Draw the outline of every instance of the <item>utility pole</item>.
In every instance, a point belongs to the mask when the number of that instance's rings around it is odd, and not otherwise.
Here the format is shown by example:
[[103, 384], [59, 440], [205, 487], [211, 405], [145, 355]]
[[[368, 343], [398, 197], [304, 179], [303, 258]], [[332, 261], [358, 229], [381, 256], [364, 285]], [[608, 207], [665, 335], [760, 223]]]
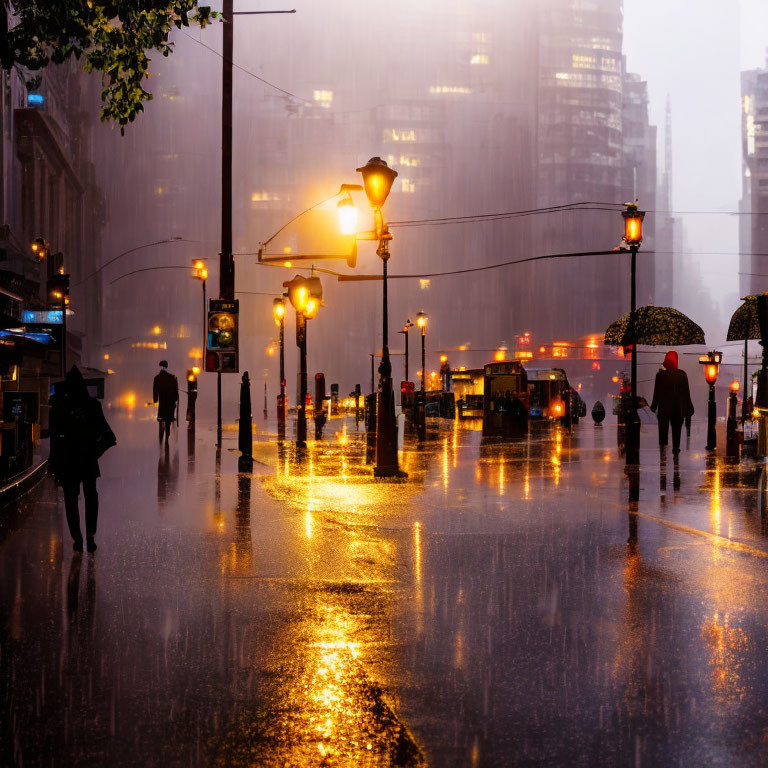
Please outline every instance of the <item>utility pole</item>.
[[[295, 9], [290, 11], [260, 11], [234, 12], [234, 0], [223, 0], [222, 99], [221, 125], [222, 129], [221, 144], [222, 148], [221, 163], [221, 239], [219, 299], [234, 300], [235, 294], [235, 273], [232, 242], [232, 163], [233, 65], [234, 15], [260, 15], [274, 13], [295, 13]], [[221, 396], [221, 372], [217, 372], [217, 445], [221, 447], [222, 423]]]

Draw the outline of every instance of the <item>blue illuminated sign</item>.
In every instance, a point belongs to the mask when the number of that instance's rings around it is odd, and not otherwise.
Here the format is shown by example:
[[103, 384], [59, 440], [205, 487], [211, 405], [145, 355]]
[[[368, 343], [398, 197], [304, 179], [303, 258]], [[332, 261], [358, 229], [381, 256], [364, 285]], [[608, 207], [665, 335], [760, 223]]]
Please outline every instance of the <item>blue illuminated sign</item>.
[[29, 310], [22, 310], [22, 322], [26, 324], [62, 324], [63, 320], [62, 311], [60, 310], [37, 311]]
[[27, 94], [27, 101], [28, 105], [33, 106], [41, 106], [44, 104], [45, 98], [42, 94], [32, 93]]

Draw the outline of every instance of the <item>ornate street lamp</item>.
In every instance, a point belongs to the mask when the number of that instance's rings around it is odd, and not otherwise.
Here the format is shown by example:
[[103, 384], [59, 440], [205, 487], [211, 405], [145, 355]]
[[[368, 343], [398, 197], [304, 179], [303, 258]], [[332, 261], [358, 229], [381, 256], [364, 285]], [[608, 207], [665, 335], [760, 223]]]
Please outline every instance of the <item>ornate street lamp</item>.
[[624, 236], [622, 246], [623, 250], [629, 249], [631, 256], [631, 299], [630, 318], [627, 331], [628, 341], [632, 349], [631, 364], [629, 411], [625, 416], [626, 430], [626, 465], [639, 465], [640, 431], [640, 422], [637, 410], [637, 350], [636, 327], [636, 261], [637, 253], [642, 242], [642, 225], [645, 213], [638, 210], [637, 200], [632, 204], [627, 204], [626, 210], [621, 213], [624, 220]]
[[405, 352], [404, 355], [404, 380], [409, 382], [409, 329], [415, 325], [408, 319], [405, 324], [404, 329], [398, 332], [404, 335]]
[[300, 386], [299, 401], [297, 405], [297, 431], [296, 444], [300, 447], [306, 447], [306, 409], [307, 387], [306, 336], [306, 321], [315, 318], [322, 301], [322, 286], [319, 278], [315, 277], [305, 278], [297, 274], [292, 280], [284, 282], [283, 286], [287, 289], [289, 299], [296, 312], [296, 342], [300, 352]]
[[376, 432], [376, 462], [374, 473], [375, 477], [388, 477], [403, 476], [398, 464], [397, 441], [397, 432], [391, 364], [388, 343], [388, 319], [387, 264], [390, 256], [388, 244], [392, 236], [382, 214], [382, 208], [388, 197], [397, 174], [385, 161], [378, 157], [372, 157], [365, 166], [356, 169], [362, 176], [365, 193], [373, 210], [375, 219], [375, 234], [378, 241], [377, 254], [382, 259], [383, 279], [383, 322], [382, 355], [379, 373]]
[[705, 379], [709, 387], [707, 438], [706, 450], [715, 450], [716, 446], [716, 413], [715, 384], [717, 380], [722, 357], [722, 353], [718, 351], [712, 351], [699, 358], [699, 362], [703, 367]]
[[420, 387], [421, 391], [425, 391], [425, 335], [428, 322], [428, 315], [421, 310], [417, 315], [416, 325], [421, 331], [421, 385]]
[[286, 384], [285, 377], [284, 335], [285, 307], [284, 297], [278, 297], [273, 300], [273, 315], [275, 322], [279, 329], [279, 341], [280, 393], [278, 399], [278, 440], [284, 440], [285, 436], [286, 408], [285, 397], [285, 388]]

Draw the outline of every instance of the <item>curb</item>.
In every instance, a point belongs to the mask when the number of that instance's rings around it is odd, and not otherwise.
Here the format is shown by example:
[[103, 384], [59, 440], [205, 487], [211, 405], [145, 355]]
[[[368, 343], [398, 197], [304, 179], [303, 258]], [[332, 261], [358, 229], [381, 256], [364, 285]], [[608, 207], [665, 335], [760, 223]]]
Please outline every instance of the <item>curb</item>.
[[35, 465], [15, 476], [4, 486], [0, 487], [0, 509], [15, 501], [20, 497], [33, 488], [45, 475], [48, 464], [48, 459], [42, 459]]

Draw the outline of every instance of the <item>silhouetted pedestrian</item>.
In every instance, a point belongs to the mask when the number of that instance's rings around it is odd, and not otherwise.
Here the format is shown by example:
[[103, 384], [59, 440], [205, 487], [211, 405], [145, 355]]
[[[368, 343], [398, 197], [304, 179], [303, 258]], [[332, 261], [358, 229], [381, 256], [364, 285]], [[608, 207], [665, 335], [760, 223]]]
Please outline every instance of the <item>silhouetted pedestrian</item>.
[[63, 488], [66, 516], [75, 551], [83, 552], [83, 538], [80, 526], [79, 509], [80, 486], [82, 485], [85, 507], [85, 523], [88, 552], [96, 551], [95, 538], [98, 514], [98, 495], [95, 482], [100, 475], [98, 460], [105, 451], [116, 444], [116, 439], [103, 414], [101, 404], [89, 394], [81, 372], [74, 365], [67, 374], [63, 388], [50, 399], [51, 408], [49, 421], [50, 443], [50, 454], [49, 461], [52, 474]]
[[694, 414], [694, 409], [691, 399], [687, 374], [678, 368], [678, 356], [676, 351], [669, 351], [665, 357], [662, 369], [656, 375], [653, 399], [650, 410], [657, 412], [659, 431], [659, 441], [660, 447], [665, 448], [668, 442], [669, 427], [672, 426], [673, 453], [679, 453], [682, 427], [685, 420]]
[[153, 402], [158, 403], [157, 419], [159, 423], [159, 441], [162, 442], [165, 433], [166, 445], [169, 440], [171, 425], [176, 418], [176, 411], [179, 398], [178, 383], [176, 377], [167, 371], [168, 362], [163, 359], [160, 363], [160, 372], [155, 376], [153, 384]]

